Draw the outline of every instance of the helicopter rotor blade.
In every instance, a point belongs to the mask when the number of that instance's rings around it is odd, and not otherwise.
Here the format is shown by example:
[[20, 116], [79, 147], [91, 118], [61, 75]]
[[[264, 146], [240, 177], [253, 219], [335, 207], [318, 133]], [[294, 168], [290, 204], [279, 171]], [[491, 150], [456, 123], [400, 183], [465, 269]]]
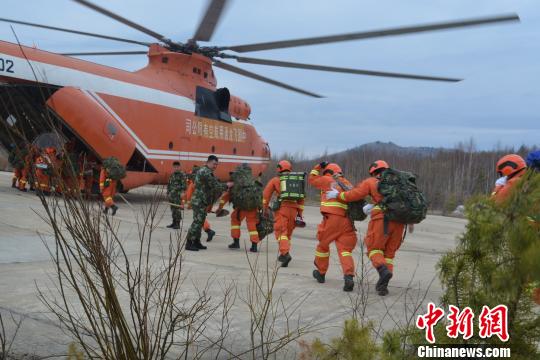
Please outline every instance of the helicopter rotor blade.
[[123, 24], [135, 29], [148, 35], [171, 46], [175, 46], [176, 44], [164, 36], [145, 27], [129, 20], [108, 10], [101, 7], [89, 1], [85, 0], [71, 0], [78, 3], [93, 10], [113, 19]]
[[208, 2], [208, 6], [204, 15], [191, 41], [193, 42], [198, 41], [210, 41], [211, 38], [219, 22], [224, 10], [228, 3], [228, 0], [211, 0]]
[[16, 24], [47, 29], [57, 31], [81, 35], [98, 38], [117, 41], [122, 42], [136, 44], [146, 46], [150, 46], [150, 43], [146, 42], [139, 41], [121, 38], [105, 35], [93, 33], [70, 29], [57, 27], [46, 25], [21, 21], [12, 19], [0, 18], [0, 21], [5, 22]]
[[137, 55], [148, 54], [148, 52], [144, 51], [119, 51], [115, 52], [89, 52], [67, 53], [60, 53], [60, 55], [69, 56], [91, 56], [112, 55]]
[[303, 94], [309, 96], [317, 98], [323, 98], [323, 96], [298, 88], [292, 86], [269, 78], [251, 72], [220, 61], [214, 60], [213, 64], [215, 66], [228, 71], [244, 76], [254, 79], [280, 87], [285, 89]]
[[493, 16], [453, 21], [443, 22], [412, 26], [408, 26], [361, 32], [342, 34], [327, 36], [306, 38], [242, 45], [223, 47], [218, 48], [221, 50], [230, 50], [241, 53], [247, 52], [286, 48], [302, 46], [322, 44], [365, 39], [400, 35], [449, 29], [485, 25], [497, 23], [520, 21], [518, 14], [506, 14], [504, 15]]
[[410, 74], [387, 72], [356, 69], [336, 67], [331, 66], [317, 65], [298, 63], [273, 60], [253, 58], [243, 57], [232, 57], [241, 63], [246, 63], [262, 65], [282, 67], [303, 69], [343, 73], [363, 75], [383, 77], [400, 78], [406, 79], [434, 81], [451, 82], [458, 82], [463, 80], [463, 79], [452, 78]]

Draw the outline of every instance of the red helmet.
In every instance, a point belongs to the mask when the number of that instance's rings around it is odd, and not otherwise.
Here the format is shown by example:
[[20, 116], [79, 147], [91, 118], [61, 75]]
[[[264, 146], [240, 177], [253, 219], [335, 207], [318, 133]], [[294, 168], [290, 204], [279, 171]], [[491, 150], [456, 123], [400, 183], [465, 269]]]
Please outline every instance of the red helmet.
[[373, 175], [373, 173], [380, 169], [388, 169], [389, 167], [388, 163], [383, 160], [378, 160], [374, 162], [369, 166], [369, 171], [370, 175]]
[[501, 157], [497, 163], [496, 168], [497, 172], [504, 176], [508, 176], [513, 174], [518, 171], [526, 168], [526, 163], [522, 157], [516, 154], [511, 154]]
[[277, 163], [278, 172], [288, 171], [292, 171], [292, 166], [290, 162], [286, 160], [282, 160]]

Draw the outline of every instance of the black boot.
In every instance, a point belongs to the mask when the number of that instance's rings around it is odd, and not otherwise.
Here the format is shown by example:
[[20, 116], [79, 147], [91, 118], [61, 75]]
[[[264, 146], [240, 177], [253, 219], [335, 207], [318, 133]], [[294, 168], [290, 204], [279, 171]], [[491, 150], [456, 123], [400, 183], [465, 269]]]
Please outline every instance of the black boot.
[[117, 206], [113, 204], [111, 208], [112, 208], [112, 212], [111, 214], [113, 217], [116, 213], [118, 209], [118, 208]]
[[17, 188], [16, 184], [17, 182], [17, 180], [15, 179], [13, 179], [11, 187], [13, 188]]
[[210, 229], [209, 228], [206, 232], [208, 236], [206, 241], [208, 242], [212, 241], [212, 240], [216, 233], [214, 233], [216, 232]]
[[231, 249], [239, 249], [240, 247], [239, 240], [238, 238], [234, 238], [232, 243], [228, 246], [230, 250]]
[[167, 228], [175, 229], [179, 229], [180, 228], [179, 224], [181, 222], [178, 220], [174, 220], [173, 218], [173, 222], [169, 225], [168, 224]]
[[194, 245], [198, 248], [196, 249], [202, 250], [206, 250], [207, 248], [206, 246], [202, 245], [202, 244], [199, 238], [197, 241], [194, 241]]
[[258, 252], [257, 245], [257, 243], [253, 242], [252, 243], [251, 247], [249, 251], [254, 253]]
[[384, 296], [388, 294], [388, 290], [387, 287], [389, 282], [393, 275], [387, 267], [386, 265], [381, 265], [381, 266], [377, 268], [377, 270], [379, 274], [379, 279], [376, 284], [376, 290], [380, 296]]
[[196, 246], [192, 240], [187, 240], [186, 242], [185, 249], [189, 251], [199, 251], [198, 247]]
[[343, 289], [345, 292], [349, 292], [353, 290], [354, 288], [354, 279], [353, 275], [345, 275], [344, 278], [344, 285]]
[[318, 271], [320, 270], [313, 270], [313, 277], [320, 283], [325, 283], [325, 274], [322, 274]]
[[277, 260], [281, 262], [281, 267], [288, 267], [289, 262], [293, 259], [292, 258], [289, 253], [288, 253], [284, 255], [280, 255]]
[[104, 211], [103, 209], [104, 214], [106, 214], [107, 216], [109, 208], [107, 207], [105, 207]]

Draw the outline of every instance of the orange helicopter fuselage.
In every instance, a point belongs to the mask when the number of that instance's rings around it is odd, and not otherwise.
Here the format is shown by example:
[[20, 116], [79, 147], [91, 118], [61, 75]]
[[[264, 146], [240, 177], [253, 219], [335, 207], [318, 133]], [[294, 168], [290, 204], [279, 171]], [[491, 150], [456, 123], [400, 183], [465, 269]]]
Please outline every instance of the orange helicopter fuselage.
[[240, 163], [248, 163], [256, 174], [263, 172], [267, 167], [270, 157], [270, 149], [248, 118], [251, 110], [248, 104], [238, 97], [230, 96], [228, 108], [231, 120], [214, 119], [197, 115], [196, 91], [198, 87], [215, 92], [217, 83], [210, 59], [201, 55], [172, 52], [156, 44], [152, 45], [148, 53], [149, 64], [139, 71], [131, 72], [11, 43], [0, 41], [0, 82], [12, 84], [48, 84], [59, 88], [46, 100], [46, 104], [77, 137], [102, 159], [114, 155], [124, 164], [136, 163], [140, 167], [134, 170], [128, 168], [128, 175], [122, 182], [125, 190], [148, 184], [162, 184], [167, 182], [174, 161], [180, 161], [183, 170], [190, 170], [193, 165], [202, 165], [210, 154], [216, 155], [221, 162], [215, 174], [223, 181], [228, 180], [230, 172]]

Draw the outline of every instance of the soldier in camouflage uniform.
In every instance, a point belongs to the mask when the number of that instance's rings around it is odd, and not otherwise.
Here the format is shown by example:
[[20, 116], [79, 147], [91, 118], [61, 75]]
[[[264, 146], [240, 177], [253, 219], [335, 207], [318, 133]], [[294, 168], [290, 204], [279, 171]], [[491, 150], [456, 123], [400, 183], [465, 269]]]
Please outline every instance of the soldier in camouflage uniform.
[[206, 218], [208, 209], [221, 195], [227, 189], [227, 185], [220, 183], [213, 173], [218, 164], [218, 158], [213, 155], [209, 155], [206, 165], [199, 169], [195, 175], [195, 190], [191, 200], [191, 204], [193, 211], [193, 221], [187, 235], [186, 250], [197, 251], [207, 249], [201, 243], [201, 231]]
[[179, 162], [175, 161], [173, 164], [173, 173], [170, 175], [167, 190], [168, 199], [170, 204], [172, 215], [173, 220], [171, 224], [166, 227], [176, 229], [180, 229], [180, 222], [182, 218], [182, 209], [181, 207], [183, 194], [187, 187], [186, 182], [186, 175], [181, 171]]

